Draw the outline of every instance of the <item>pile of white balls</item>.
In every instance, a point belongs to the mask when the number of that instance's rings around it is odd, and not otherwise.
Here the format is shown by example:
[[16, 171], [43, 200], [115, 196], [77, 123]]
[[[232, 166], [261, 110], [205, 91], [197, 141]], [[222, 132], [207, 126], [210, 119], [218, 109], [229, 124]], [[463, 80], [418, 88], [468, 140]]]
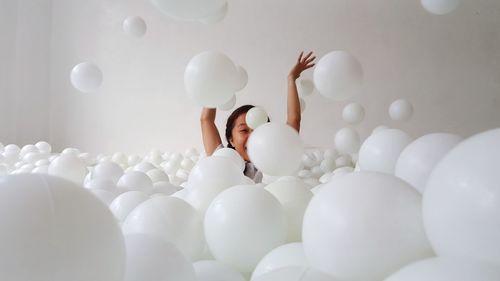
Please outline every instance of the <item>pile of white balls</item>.
[[71, 147], [54, 154], [46, 141], [26, 146], [0, 145], [0, 271], [7, 280], [39, 280], [46, 281], [79, 280], [126, 281], [139, 280], [220, 281], [351, 280], [409, 281], [416, 280], [463, 281], [467, 280], [488, 281], [500, 280], [500, 177], [498, 171], [500, 154], [495, 147], [500, 141], [500, 129], [487, 131], [463, 140], [459, 136], [443, 133], [428, 134], [415, 140], [399, 129], [381, 129], [369, 136], [354, 154], [344, 154], [335, 149], [304, 149], [297, 134], [284, 125], [267, 123], [255, 129], [248, 143], [249, 156], [264, 174], [264, 183], [256, 184], [242, 173], [246, 164], [233, 149], [219, 149], [210, 157], [202, 157], [195, 148], [181, 153], [165, 153], [156, 149], [144, 156], [116, 153], [112, 155], [92, 155]]

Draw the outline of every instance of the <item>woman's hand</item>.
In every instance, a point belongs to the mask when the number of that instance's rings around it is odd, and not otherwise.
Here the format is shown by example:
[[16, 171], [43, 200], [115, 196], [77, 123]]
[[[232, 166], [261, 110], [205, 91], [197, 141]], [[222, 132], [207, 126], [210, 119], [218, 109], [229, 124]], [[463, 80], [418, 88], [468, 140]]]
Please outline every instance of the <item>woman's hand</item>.
[[299, 78], [301, 73], [306, 70], [314, 66], [316, 64], [312, 62], [316, 59], [316, 56], [313, 56], [313, 52], [309, 52], [305, 57], [303, 56], [304, 52], [301, 52], [296, 64], [294, 66], [290, 72], [288, 77], [291, 79], [295, 80]]

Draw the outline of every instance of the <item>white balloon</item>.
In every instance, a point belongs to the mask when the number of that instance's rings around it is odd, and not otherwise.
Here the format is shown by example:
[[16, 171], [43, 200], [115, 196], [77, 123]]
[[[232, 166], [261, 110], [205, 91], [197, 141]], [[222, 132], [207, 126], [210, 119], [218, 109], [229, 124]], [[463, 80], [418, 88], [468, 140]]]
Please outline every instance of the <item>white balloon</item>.
[[245, 167], [245, 162], [238, 152], [236, 150], [229, 148], [220, 148], [222, 149], [217, 149], [212, 155], [212, 156], [216, 156], [225, 157], [231, 159], [234, 163], [234, 164], [240, 168], [242, 172], [244, 171]]
[[327, 158], [321, 161], [323, 162], [320, 163], [320, 167], [324, 173], [332, 172], [336, 167], [335, 159]]
[[450, 13], [453, 11], [461, 4], [462, 0], [421, 0], [421, 3], [424, 8], [429, 12], [433, 14], [440, 15], [442, 15]]
[[421, 215], [421, 195], [405, 182], [393, 176], [372, 172], [359, 172], [342, 176], [328, 183], [314, 196], [309, 205], [304, 216], [303, 229], [303, 243], [306, 256], [311, 265], [342, 280], [381, 280], [396, 270], [409, 263], [427, 257], [431, 257], [433, 253], [425, 235]]
[[206, 240], [211, 252], [216, 259], [232, 266], [241, 272], [251, 272], [263, 256], [276, 247], [285, 243], [287, 235], [287, 226], [286, 217], [282, 206], [274, 196], [264, 189], [251, 185], [249, 186], [235, 186], [224, 191], [216, 197], [206, 212], [204, 226]]
[[472, 280], [477, 281], [495, 281], [500, 280], [500, 266], [484, 262], [468, 259], [461, 259], [446, 257], [437, 257], [416, 262], [406, 266], [394, 273], [384, 281], [460, 281], [468, 281]]
[[291, 243], [280, 246], [270, 251], [267, 255], [262, 258], [255, 269], [252, 274], [252, 280], [264, 274], [281, 268], [293, 266], [309, 267], [309, 264], [305, 256], [305, 255], [302, 243], [294, 242], [296, 243]]
[[452, 149], [441, 159], [432, 172], [427, 182], [423, 202], [423, 218], [427, 234], [436, 253], [441, 256], [455, 256], [490, 261], [500, 265], [500, 206], [500, 174], [497, 169], [500, 165], [500, 152], [497, 148], [500, 141], [500, 129], [495, 129], [472, 136], [460, 143]]
[[352, 124], [357, 124], [361, 122], [364, 118], [365, 114], [365, 110], [364, 109], [360, 104], [356, 103], [351, 103], [344, 107], [342, 114], [342, 117], [345, 122]]
[[35, 145], [41, 153], [51, 153], [51, 151], [52, 149], [50, 144], [46, 142], [42, 141], [38, 142]]
[[443, 133], [436, 133], [423, 136], [410, 143], [401, 153], [397, 161], [395, 169], [395, 175], [409, 183], [421, 193], [424, 193], [425, 185], [430, 174], [434, 167], [445, 154], [462, 140], [462, 138], [456, 135]]
[[259, 107], [253, 107], [246, 113], [246, 117], [245, 119], [246, 123], [250, 128], [255, 130], [258, 127], [268, 122], [268, 117], [269, 119], [267, 112], [263, 109]]
[[266, 186], [265, 189], [275, 196], [282, 205], [286, 213], [288, 224], [288, 235], [287, 242], [296, 242], [302, 240], [302, 225], [304, 213], [313, 195], [309, 189], [308, 185], [303, 182], [299, 179], [291, 179], [289, 180], [279, 180]]
[[372, 132], [372, 135], [384, 130], [389, 129], [391, 129], [387, 126], [383, 125], [378, 125], [380, 126], [375, 127]]
[[174, 185], [169, 182], [165, 181], [160, 181], [153, 184], [153, 189], [152, 194], [159, 194], [157, 193], [168, 195], [172, 195], [175, 193], [179, 191], [179, 187]]
[[148, 280], [161, 281], [197, 281], [193, 266], [187, 258], [179, 251], [175, 245], [155, 236], [140, 234], [130, 234], [125, 236], [126, 247], [127, 251], [127, 268], [124, 281], [144, 281]]
[[234, 94], [238, 85], [238, 72], [234, 64], [229, 57], [221, 53], [213, 51], [207, 51], [197, 55], [191, 59], [186, 68], [184, 74], [184, 82], [187, 94], [192, 99], [199, 105], [206, 107], [214, 108], [229, 101]]
[[71, 154], [62, 154], [50, 163], [48, 171], [50, 175], [60, 177], [66, 179], [75, 183], [79, 185], [83, 185], [83, 181], [88, 172], [87, 168], [84, 162], [77, 157]]
[[352, 160], [350, 156], [348, 155], [341, 155], [335, 160], [335, 164], [337, 168], [348, 167], [352, 166]]
[[248, 74], [246, 70], [242, 66], [238, 65], [236, 67], [238, 75], [238, 81], [236, 89], [236, 91], [240, 91], [245, 88], [248, 83]]
[[96, 178], [84, 183], [84, 187], [88, 189], [100, 189], [108, 191], [114, 193], [116, 192], [116, 184], [112, 181], [108, 179], [100, 178]]
[[156, 169], [156, 168], [152, 163], [148, 162], [142, 162], [138, 164], [134, 167], [135, 172], [136, 171], [139, 171], [145, 173], [149, 172], [148, 171]]
[[95, 64], [88, 62], [84, 62], [77, 65], [72, 69], [71, 74], [71, 82], [74, 87], [81, 92], [88, 93], [96, 91], [101, 85], [103, 80], [103, 75], [101, 71]]
[[395, 165], [399, 156], [403, 150], [412, 140], [408, 134], [398, 129], [385, 129], [367, 138], [361, 146], [359, 153], [359, 158], [358, 162], [362, 171], [375, 171], [390, 174], [394, 174]]
[[269, 122], [258, 127], [250, 136], [247, 142], [247, 146], [248, 154], [251, 160], [259, 170], [268, 175], [279, 176], [292, 175], [300, 168], [302, 157], [304, 150], [302, 143], [297, 131], [285, 124]]
[[110, 209], [113, 214], [119, 222], [123, 222], [132, 211], [140, 204], [145, 201], [149, 199], [149, 196], [145, 193], [137, 191], [129, 191], [121, 194], [112, 201], [110, 205]]
[[192, 206], [181, 199], [168, 196], [156, 196], [142, 203], [133, 210], [127, 217], [123, 224], [122, 229], [124, 234], [138, 233], [154, 235], [174, 244], [178, 247], [181, 252], [192, 260], [197, 260], [201, 254], [204, 248], [203, 229], [203, 222], [201, 217]]
[[321, 58], [316, 65], [314, 72], [314, 83], [316, 88], [320, 94], [330, 99], [337, 100], [345, 100], [360, 93], [363, 79], [363, 72], [362, 67], [358, 60], [353, 56], [343, 51], [333, 51]]
[[345, 154], [350, 154], [358, 151], [360, 147], [360, 141], [361, 143], [360, 137], [357, 131], [350, 127], [346, 127], [341, 129], [336, 133], [334, 141], [336, 147], [340, 153]]
[[109, 206], [116, 197], [115, 193], [111, 192], [107, 190], [99, 189], [89, 189], [90, 193], [91, 193], [102, 202], [105, 206]]
[[94, 179], [106, 179], [110, 180], [116, 184], [120, 178], [124, 173], [123, 169], [117, 164], [113, 162], [109, 161], [105, 161], [100, 163], [95, 166], [91, 173], [91, 178]]
[[161, 170], [157, 169], [153, 169], [149, 171], [146, 174], [149, 176], [153, 183], [160, 182], [169, 182], [169, 178], [167, 174]]
[[121, 176], [117, 184], [117, 188], [123, 192], [128, 191], [140, 191], [144, 192], [148, 194], [152, 191], [153, 186], [153, 182], [151, 180], [147, 175], [142, 172], [136, 171], [130, 171]]
[[312, 81], [308, 79], [302, 79], [300, 80], [296, 80], [296, 83], [298, 94], [303, 97], [306, 96], [311, 95], [314, 90], [314, 85]]
[[397, 121], [408, 121], [411, 117], [413, 113], [413, 108], [412, 104], [408, 101], [403, 99], [400, 99], [395, 101], [390, 105], [389, 110], [389, 114], [392, 120]]
[[134, 37], [140, 37], [144, 36], [147, 30], [147, 26], [145, 20], [138, 16], [131, 16], [127, 18], [126, 18], [123, 23], [123, 30], [128, 34]]
[[198, 261], [193, 264], [197, 277], [197, 281], [246, 281], [242, 274], [237, 271], [231, 267], [221, 262], [214, 260], [201, 260], [203, 261]]
[[228, 111], [232, 109], [235, 106], [236, 102], [236, 97], [234, 94], [231, 99], [227, 102], [217, 107], [217, 109], [224, 111]]
[[214, 188], [221, 191], [229, 187], [243, 183], [244, 174], [240, 166], [238, 166], [234, 160], [227, 157], [217, 156], [212, 156], [200, 160], [192, 169], [189, 175], [187, 188], [192, 190], [200, 188]]
[[0, 234], [0, 269], [2, 280], [26, 280], [49, 281], [85, 280], [122, 281], [125, 269], [125, 249], [122, 234], [111, 213], [107, 208], [86, 190], [71, 182], [52, 176], [36, 174], [25, 174], [0, 177], [0, 221], [2, 222]]

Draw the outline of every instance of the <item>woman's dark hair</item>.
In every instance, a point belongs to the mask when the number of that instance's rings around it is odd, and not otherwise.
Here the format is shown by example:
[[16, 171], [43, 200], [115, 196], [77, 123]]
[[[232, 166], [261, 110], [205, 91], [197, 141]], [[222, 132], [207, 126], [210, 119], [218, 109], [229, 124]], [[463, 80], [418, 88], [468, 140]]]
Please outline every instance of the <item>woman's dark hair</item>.
[[228, 148], [230, 148], [234, 149], [230, 142], [230, 138], [232, 137], [232, 131], [235, 125], [235, 122], [238, 117], [242, 114], [246, 113], [252, 108], [256, 106], [252, 105], [243, 105], [234, 110], [228, 118], [227, 120], [225, 132], [225, 136], [228, 143]]

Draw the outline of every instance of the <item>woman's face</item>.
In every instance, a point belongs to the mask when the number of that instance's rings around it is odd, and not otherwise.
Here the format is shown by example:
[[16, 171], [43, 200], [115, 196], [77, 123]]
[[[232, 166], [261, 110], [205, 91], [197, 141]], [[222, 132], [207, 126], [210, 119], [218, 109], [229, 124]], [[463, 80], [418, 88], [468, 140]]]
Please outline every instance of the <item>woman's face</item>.
[[231, 134], [230, 143], [240, 155], [243, 159], [248, 161], [249, 159], [247, 152], [247, 148], [246, 146], [248, 138], [253, 130], [247, 126], [245, 119], [246, 119], [246, 113], [239, 115], [235, 122], [235, 125], [232, 130]]

